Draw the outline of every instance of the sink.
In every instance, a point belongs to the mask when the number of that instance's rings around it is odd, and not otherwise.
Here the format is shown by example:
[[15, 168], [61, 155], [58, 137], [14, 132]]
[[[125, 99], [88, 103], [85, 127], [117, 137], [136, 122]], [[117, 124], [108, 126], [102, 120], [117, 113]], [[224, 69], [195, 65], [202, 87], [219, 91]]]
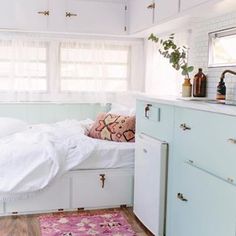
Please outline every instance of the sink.
[[225, 105], [236, 106], [236, 100], [216, 100], [212, 99], [200, 98], [179, 98], [179, 100], [187, 101], [200, 102], [214, 104]]

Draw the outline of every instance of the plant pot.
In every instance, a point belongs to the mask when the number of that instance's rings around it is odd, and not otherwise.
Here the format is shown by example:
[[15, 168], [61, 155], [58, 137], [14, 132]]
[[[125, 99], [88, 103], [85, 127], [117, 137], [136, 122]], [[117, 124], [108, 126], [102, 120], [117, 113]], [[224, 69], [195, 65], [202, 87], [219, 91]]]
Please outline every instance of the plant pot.
[[186, 78], [185, 77], [184, 82], [182, 85], [182, 97], [191, 97], [192, 93], [192, 85], [190, 79]]

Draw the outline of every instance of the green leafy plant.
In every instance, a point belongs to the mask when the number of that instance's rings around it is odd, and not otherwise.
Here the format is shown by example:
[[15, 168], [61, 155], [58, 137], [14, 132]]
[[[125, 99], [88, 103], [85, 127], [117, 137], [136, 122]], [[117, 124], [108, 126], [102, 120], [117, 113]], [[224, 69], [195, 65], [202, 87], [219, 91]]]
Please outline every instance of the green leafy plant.
[[194, 66], [189, 66], [187, 60], [188, 48], [185, 46], [180, 46], [182, 47], [177, 46], [175, 42], [174, 41], [174, 34], [172, 34], [165, 40], [156, 36], [153, 34], [151, 34], [148, 39], [158, 44], [159, 46], [159, 53], [163, 56], [168, 59], [173, 68], [177, 70], [182, 70], [182, 75], [189, 79], [189, 74], [194, 70]]

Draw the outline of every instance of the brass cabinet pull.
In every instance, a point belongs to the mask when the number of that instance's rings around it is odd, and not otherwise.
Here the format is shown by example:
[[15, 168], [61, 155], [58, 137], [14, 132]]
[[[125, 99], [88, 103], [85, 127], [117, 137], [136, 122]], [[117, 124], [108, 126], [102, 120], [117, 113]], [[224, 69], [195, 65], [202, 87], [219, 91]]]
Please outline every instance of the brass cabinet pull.
[[180, 125], [180, 127], [183, 131], [190, 130], [192, 129], [184, 123]]
[[150, 107], [152, 107], [152, 105], [151, 104], [147, 104], [145, 108], [145, 116], [148, 120], [149, 119], [149, 115]]
[[148, 4], [147, 9], [155, 9], [156, 5], [157, 4], [153, 3], [149, 5]]
[[229, 137], [228, 142], [232, 144], [236, 144], [236, 139], [230, 138]]
[[182, 193], [178, 193], [177, 196], [178, 199], [184, 202], [187, 202], [188, 201], [184, 196]]
[[227, 181], [230, 183], [234, 183], [234, 179], [229, 177], [228, 176]]
[[39, 11], [38, 14], [46, 16], [49, 16], [50, 15], [50, 11], [46, 10], [48, 11]]
[[69, 12], [66, 12], [66, 17], [78, 16], [77, 15], [77, 14]]
[[106, 187], [105, 186], [105, 182], [106, 178], [105, 179], [105, 174], [100, 174], [99, 177], [100, 175], [100, 179], [102, 183], [102, 188]]

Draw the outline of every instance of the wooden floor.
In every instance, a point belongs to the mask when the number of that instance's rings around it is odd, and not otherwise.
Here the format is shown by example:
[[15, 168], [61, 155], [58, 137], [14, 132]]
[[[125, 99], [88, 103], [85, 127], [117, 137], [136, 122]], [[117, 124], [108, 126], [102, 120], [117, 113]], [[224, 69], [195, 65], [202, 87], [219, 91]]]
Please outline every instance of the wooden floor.
[[[0, 217], [0, 236], [40, 236], [40, 230], [39, 223], [37, 219], [37, 215], [26, 215], [24, 216], [18, 216]], [[134, 215], [131, 208], [121, 208], [120, 210], [124, 213], [128, 221], [132, 226], [133, 230], [137, 233], [137, 236], [151, 236], [152, 234], [147, 231], [141, 224]], [[116, 210], [118, 209], [113, 209]]]

